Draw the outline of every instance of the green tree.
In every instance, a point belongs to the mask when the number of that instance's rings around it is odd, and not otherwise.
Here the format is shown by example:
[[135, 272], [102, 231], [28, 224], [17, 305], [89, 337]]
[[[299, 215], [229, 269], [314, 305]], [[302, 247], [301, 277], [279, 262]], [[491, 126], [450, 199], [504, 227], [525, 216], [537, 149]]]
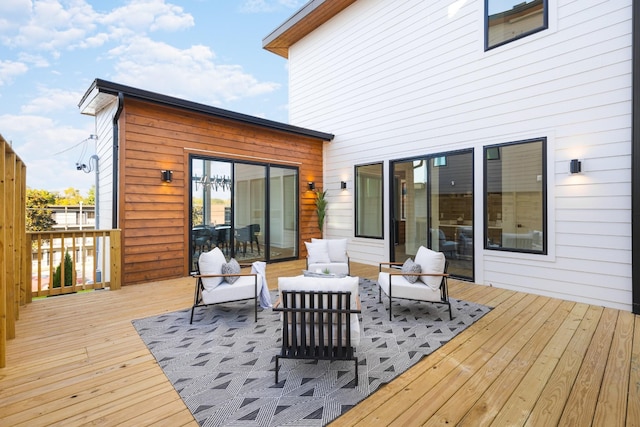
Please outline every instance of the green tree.
[[[73, 283], [73, 267], [72, 260], [70, 254], [66, 251], [64, 261], [64, 283], [62, 286], [71, 286]], [[55, 270], [52, 282], [53, 282], [53, 288], [61, 287], [61, 265], [59, 265]]]
[[26, 194], [26, 227], [28, 231], [50, 231], [56, 223], [53, 218], [53, 212], [47, 207], [54, 204], [57, 202], [57, 195], [48, 191], [44, 190], [27, 189]]
[[81, 201], [84, 203], [84, 199], [81, 195], [80, 191], [72, 187], [69, 187], [62, 192], [59, 197], [57, 204], [65, 206], [72, 206], [79, 205]]
[[84, 200], [84, 203], [87, 205], [95, 206], [95, 202], [96, 190], [95, 185], [92, 185], [90, 189], [89, 188], [87, 196]]

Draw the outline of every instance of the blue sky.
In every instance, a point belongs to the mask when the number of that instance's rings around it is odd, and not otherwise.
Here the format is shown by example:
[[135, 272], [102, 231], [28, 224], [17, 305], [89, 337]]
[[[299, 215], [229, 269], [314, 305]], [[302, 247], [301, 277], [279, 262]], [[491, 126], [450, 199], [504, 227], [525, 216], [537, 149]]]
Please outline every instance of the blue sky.
[[27, 165], [27, 185], [31, 188], [61, 191], [72, 186], [85, 194], [95, 181], [95, 174], [76, 171], [75, 162], [86, 163], [95, 152], [94, 141], [88, 138], [94, 131], [93, 117], [81, 115], [78, 108], [79, 101], [94, 79], [98, 78], [264, 118], [287, 122], [287, 60], [262, 49], [262, 39], [299, 9], [307, 0], [133, 0], [125, 1], [71, 0], [0, 0], [0, 132]]

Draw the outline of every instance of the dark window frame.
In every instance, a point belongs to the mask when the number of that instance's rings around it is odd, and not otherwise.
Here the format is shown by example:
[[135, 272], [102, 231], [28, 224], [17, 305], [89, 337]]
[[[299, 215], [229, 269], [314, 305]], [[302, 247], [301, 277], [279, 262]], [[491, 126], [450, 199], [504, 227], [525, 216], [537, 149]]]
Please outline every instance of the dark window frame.
[[533, 28], [515, 36], [489, 46], [489, 26], [490, 22], [489, 7], [489, 3], [493, 0], [484, 0], [484, 47], [486, 51], [502, 46], [509, 43], [529, 36], [549, 28], [549, 4], [548, 0], [534, 0], [529, 3], [539, 1], [542, 3], [543, 11], [543, 22], [541, 26]]
[[[355, 237], [383, 240], [385, 231], [384, 222], [384, 162], [376, 162], [354, 165], [354, 233]], [[358, 170], [360, 168], [370, 166], [375, 166], [379, 164], [380, 170], [380, 213], [382, 216], [380, 223], [380, 234], [378, 235], [359, 234], [358, 220], [359, 218], [359, 204], [360, 190]]]
[[[483, 229], [484, 237], [483, 242], [485, 250], [499, 251], [504, 252], [527, 253], [539, 255], [548, 255], [548, 199], [547, 184], [548, 180], [547, 155], [547, 137], [540, 137], [492, 145], [483, 147], [483, 200], [484, 204], [483, 209]], [[540, 250], [490, 246], [489, 241], [489, 203], [488, 198], [489, 194], [488, 171], [488, 165], [497, 159], [488, 159], [488, 154], [491, 150], [537, 142], [542, 142], [541, 157], [541, 171], [542, 177], [541, 182], [542, 204], [541, 208], [542, 230], [542, 247]]]

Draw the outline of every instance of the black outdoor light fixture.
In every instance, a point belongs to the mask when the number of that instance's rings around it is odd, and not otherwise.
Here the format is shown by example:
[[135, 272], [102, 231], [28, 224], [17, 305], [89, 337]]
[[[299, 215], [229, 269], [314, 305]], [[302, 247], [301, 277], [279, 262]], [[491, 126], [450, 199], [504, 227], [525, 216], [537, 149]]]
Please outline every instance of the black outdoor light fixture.
[[345, 181], [341, 181], [340, 186], [342, 190], [348, 189], [347, 188], [347, 182]]
[[581, 161], [580, 161], [577, 159], [572, 159], [570, 162], [570, 173], [572, 174], [576, 174], [581, 172]]
[[315, 190], [315, 183], [313, 181], [309, 181], [308, 184], [308, 189], [311, 191]]
[[162, 170], [161, 173], [161, 178], [163, 182], [167, 182], [168, 183], [172, 181], [172, 170]]

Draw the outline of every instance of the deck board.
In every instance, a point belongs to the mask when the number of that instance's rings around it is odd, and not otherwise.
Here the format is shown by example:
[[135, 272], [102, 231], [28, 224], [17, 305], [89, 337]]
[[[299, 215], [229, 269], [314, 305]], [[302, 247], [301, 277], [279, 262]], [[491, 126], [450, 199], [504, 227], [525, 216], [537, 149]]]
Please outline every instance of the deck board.
[[[640, 425], [640, 316], [625, 312], [454, 280], [450, 280], [450, 296], [492, 306], [493, 310], [456, 337], [334, 422], [332, 426], [355, 425], [530, 425]], [[16, 337], [7, 344], [7, 367], [0, 369], [0, 425], [25, 426], [138, 426], [151, 425], [196, 426], [194, 419], [132, 326], [132, 320], [188, 308], [192, 305], [194, 282], [190, 277], [168, 281], [126, 286], [117, 291], [97, 291], [36, 301], [20, 309], [21, 317], [16, 324]], [[304, 267], [304, 261], [269, 264], [267, 269], [270, 288], [277, 287], [277, 277], [298, 275]], [[352, 263], [351, 274], [376, 280], [378, 267]]]

